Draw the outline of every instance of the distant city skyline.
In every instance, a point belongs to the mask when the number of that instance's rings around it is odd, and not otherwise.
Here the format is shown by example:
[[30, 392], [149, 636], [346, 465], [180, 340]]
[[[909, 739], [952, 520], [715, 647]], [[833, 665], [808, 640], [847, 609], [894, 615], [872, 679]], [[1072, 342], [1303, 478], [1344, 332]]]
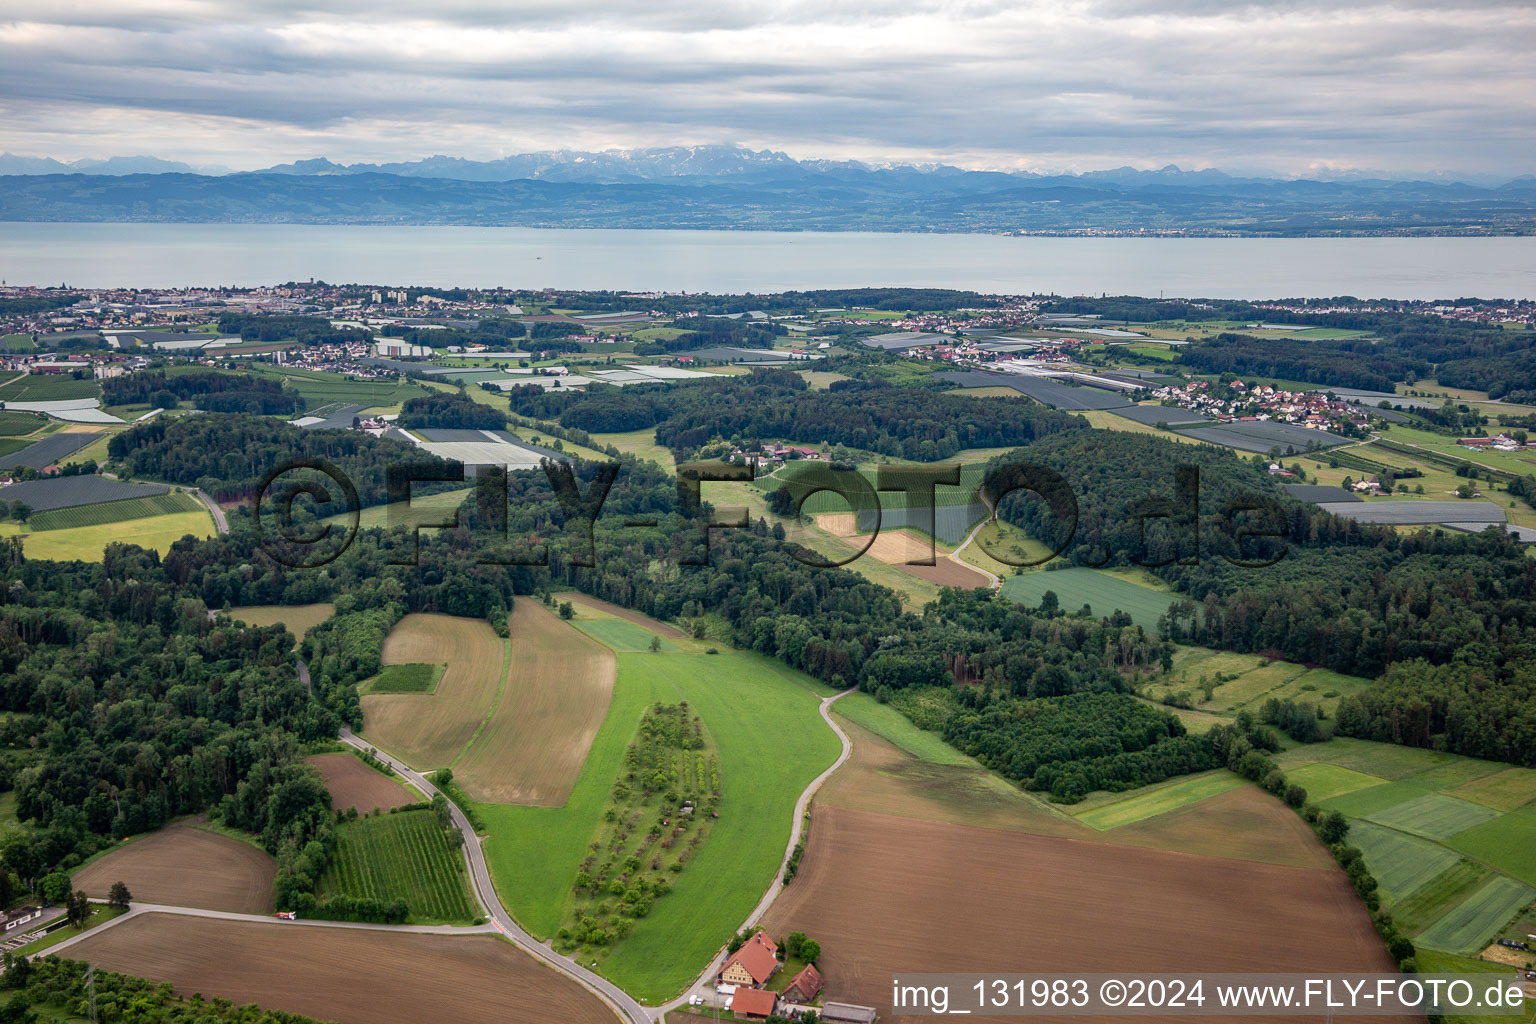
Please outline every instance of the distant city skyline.
[[448, 0], [428, 6], [342, 0], [323, 11], [298, 0], [129, 0], [108, 6], [73, 0], [16, 0], [0, 26], [0, 151], [63, 160], [139, 155], [244, 171], [315, 156], [343, 163], [408, 161], [442, 153], [477, 160], [552, 149], [603, 150], [688, 145], [742, 145], [795, 157], [1072, 173], [1125, 166], [1309, 177], [1353, 170], [1394, 176], [1512, 177], [1536, 171], [1536, 75], [1528, 56], [1536, 25], [1532, 6], [1491, 0], [1321, 4], [1308, 0], [1262, 0], [1235, 6], [1200, 0], [1087, 0], [1066, 4], [969, 0], [862, 0], [856, 8], [801, 0], [631, 5], [539, 1], [511, 10], [479, 0]]

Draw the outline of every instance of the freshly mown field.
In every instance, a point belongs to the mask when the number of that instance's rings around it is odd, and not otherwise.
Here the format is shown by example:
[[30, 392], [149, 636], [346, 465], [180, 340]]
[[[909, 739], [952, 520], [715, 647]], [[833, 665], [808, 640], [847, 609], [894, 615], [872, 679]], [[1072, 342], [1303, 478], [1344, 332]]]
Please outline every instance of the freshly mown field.
[[270, 913], [273, 909], [272, 887], [277, 868], [273, 859], [253, 844], [185, 824], [175, 824], [130, 841], [73, 873], [74, 886], [97, 898], [106, 898], [113, 883], [124, 881], [136, 902], [192, 907], [238, 913]]
[[718, 750], [723, 793], [716, 830], [675, 881], [675, 888], [642, 919], [601, 970], [639, 998], [658, 1003], [678, 993], [738, 926], [775, 876], [787, 844], [794, 804], [804, 786], [835, 759], [841, 746], [817, 713], [818, 699], [812, 682], [766, 660], [722, 649], [723, 653], [620, 653], [612, 700], [577, 782], [563, 808], [476, 804], [490, 831], [485, 849], [499, 894], [526, 927], [540, 936], [553, 936], [572, 899], [571, 882], [600, 831], [604, 809], [642, 715], [652, 703], [687, 701], [706, 723]]
[[76, 560], [98, 562], [102, 560], [104, 547], [113, 543], [130, 543], [165, 554], [175, 542], [188, 535], [204, 539], [214, 534], [214, 524], [206, 509], [84, 527], [49, 530], [26, 534], [15, 523], [0, 523], [0, 536], [23, 533], [24, 550], [28, 558], [58, 561]]
[[505, 643], [485, 621], [434, 614], [411, 614], [400, 620], [384, 643], [382, 660], [385, 665], [423, 663], [448, 665], [433, 694], [367, 694], [362, 697], [365, 739], [420, 770], [450, 765], [475, 734], [495, 703], [505, 677]]
[[[555, 807], [564, 804], [582, 771], [588, 752], [605, 716], [614, 687], [615, 654], [531, 599], [517, 600], [510, 621], [510, 669], [505, 688], [485, 727], [453, 766], [456, 782], [473, 800], [499, 804], [524, 804]], [[645, 633], [639, 626], [617, 619], [606, 620]]]
[[413, 921], [468, 922], [477, 912], [469, 894], [463, 857], [450, 846], [434, 811], [422, 809], [359, 819], [336, 826], [336, 850], [318, 886], [322, 899], [337, 896], [376, 899], [387, 903], [397, 898], [406, 900]]
[[204, 507], [196, 497], [183, 492], [168, 492], [166, 494], [57, 509], [36, 513], [29, 517], [27, 526], [32, 530], [39, 531], [94, 526], [146, 518], [153, 516], [202, 511]]
[[121, 923], [66, 950], [68, 956], [89, 960], [103, 969], [170, 982], [184, 997], [196, 993], [346, 1024], [421, 1024], [428, 1021], [495, 1021], [499, 1024], [595, 1024], [614, 1020], [611, 1011], [595, 995], [494, 935], [439, 935], [302, 926], [287, 922], [248, 923], [147, 914]]
[[1095, 616], [1106, 617], [1118, 609], [1130, 615], [1134, 623], [1150, 630], [1155, 630], [1157, 621], [1178, 596], [1138, 585], [1102, 571], [1080, 567], [1052, 571], [1039, 570], [1005, 577], [1002, 592], [1005, 598], [1030, 606], [1038, 606], [1046, 592], [1054, 592], [1063, 611], [1073, 612], [1088, 604]]
[[387, 811], [395, 807], [420, 801], [420, 795], [366, 764], [352, 752], [343, 752], [311, 756], [305, 761], [318, 769], [331, 795], [331, 808], [342, 810], [355, 807], [360, 814], [366, 815], [376, 809]]
[[1010, 971], [1027, 962], [1031, 971], [1081, 971], [1084, 964], [1103, 963], [1112, 942], [1114, 970], [1144, 972], [1189, 970], [1194, 935], [1203, 971], [1264, 971], [1283, 963], [1286, 970], [1387, 971], [1393, 968], [1368, 916], [1341, 871], [1255, 863], [1027, 835], [825, 807], [817, 809], [801, 871], [768, 913], [764, 924], [774, 936], [801, 929], [820, 941], [828, 998], [876, 1006], [888, 1022], [928, 1020], [891, 1014], [890, 974], [905, 971]]
[[[572, 621], [575, 627], [615, 651], [636, 652], [649, 650], [653, 638], [658, 639], [657, 635], [639, 625], [617, 617], [603, 617], [589, 614]], [[675, 651], [677, 646], [667, 641], [661, 641], [660, 651]]]

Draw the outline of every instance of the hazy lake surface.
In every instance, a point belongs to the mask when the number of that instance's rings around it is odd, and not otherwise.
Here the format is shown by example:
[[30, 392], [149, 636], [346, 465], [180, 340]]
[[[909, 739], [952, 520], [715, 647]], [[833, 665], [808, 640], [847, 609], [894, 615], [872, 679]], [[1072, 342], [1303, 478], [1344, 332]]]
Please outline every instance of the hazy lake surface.
[[12, 284], [152, 287], [274, 284], [289, 281], [447, 286], [736, 292], [869, 286], [931, 286], [1006, 293], [1124, 294], [1235, 298], [1351, 295], [1396, 298], [1536, 298], [1536, 237], [1287, 239], [1055, 238], [949, 234], [812, 233], [365, 226], [43, 223], [0, 223], [0, 278]]

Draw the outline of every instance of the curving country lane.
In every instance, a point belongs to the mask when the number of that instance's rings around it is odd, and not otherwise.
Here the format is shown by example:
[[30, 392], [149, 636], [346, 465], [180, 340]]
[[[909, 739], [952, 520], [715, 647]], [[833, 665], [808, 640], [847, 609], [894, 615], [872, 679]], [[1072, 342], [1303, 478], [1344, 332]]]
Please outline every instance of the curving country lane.
[[[472, 890], [495, 928], [531, 954], [557, 970], [569, 976], [601, 998], [622, 1018], [633, 1024], [652, 1024], [649, 1010], [611, 982], [577, 964], [536, 939], [520, 927], [499, 899], [493, 885], [482, 848], [482, 837], [478, 836], [457, 804], [448, 800], [453, 821], [465, 837], [463, 852], [469, 865]], [[373, 754], [425, 795], [428, 800], [438, 793], [437, 788], [420, 773], [353, 734], [349, 728], [343, 727], [339, 737], [342, 742]]]
[[[727, 956], [724, 945], [685, 992], [662, 1006], [646, 1007], [611, 982], [541, 943], [519, 926], [496, 893], [478, 836], [457, 804], [449, 800], [452, 820], [465, 837], [463, 852], [470, 870], [471, 888], [490, 921], [479, 926], [417, 926], [307, 920], [290, 921], [274, 917], [136, 902], [127, 913], [50, 948], [46, 954], [54, 954], [120, 923], [145, 914], [158, 913], [290, 927], [321, 927], [448, 935], [501, 933], [529, 953], [593, 992], [629, 1024], [652, 1024], [685, 1003], [691, 994], [712, 991], [712, 981]], [[806, 810], [819, 787], [847, 762], [853, 748], [850, 739], [830, 715], [831, 704], [855, 691], [851, 689], [820, 699], [819, 714], [840, 740], [841, 750], [836, 760], [805, 787], [795, 805], [789, 840], [774, 879], [740, 928], [756, 926], [783, 888], [783, 874], [796, 845], [802, 840]], [[430, 800], [439, 791], [425, 776], [342, 727], [340, 741], [377, 757]], [[301, 676], [308, 676], [307, 667], [301, 664]]]
[[[811, 800], [821, 785], [847, 761], [852, 751], [851, 740], [830, 715], [831, 704], [856, 691], [854, 687], [831, 696], [822, 698], [819, 709], [822, 718], [840, 740], [842, 750], [834, 763], [809, 783], [800, 795], [794, 810], [791, 834], [782, 860], [771, 884], [758, 904], [745, 920], [738, 931], [750, 928], [758, 923], [784, 887], [783, 876], [794, 850], [802, 838], [805, 814]], [[723, 945], [716, 956], [688, 989], [672, 1001], [659, 1007], [654, 1011], [660, 1020], [666, 1013], [681, 1006], [694, 994], [706, 995], [713, 991], [713, 980], [723, 966], [727, 953]]]

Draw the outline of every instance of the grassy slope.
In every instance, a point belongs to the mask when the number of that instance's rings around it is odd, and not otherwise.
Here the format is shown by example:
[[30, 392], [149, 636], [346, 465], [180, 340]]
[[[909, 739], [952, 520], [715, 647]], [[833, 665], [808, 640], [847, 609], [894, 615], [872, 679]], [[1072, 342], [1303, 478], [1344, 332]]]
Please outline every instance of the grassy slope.
[[605, 968], [610, 978], [638, 997], [657, 1003], [677, 993], [744, 919], [773, 878], [787, 843], [794, 803], [803, 787], [837, 757], [838, 740], [819, 718], [815, 694], [786, 671], [741, 654], [652, 653], [619, 653], [619, 671], [610, 709], [568, 803], [560, 808], [476, 805], [491, 832], [485, 848], [500, 895], [527, 928], [544, 937], [557, 929], [587, 843], [595, 838], [606, 799], [643, 711], [651, 702], [686, 700], [696, 709], [718, 744], [724, 796], [719, 826], [677, 880], [674, 892], [663, 898], [614, 953]]
[[[76, 560], [101, 562], [104, 546], [114, 542], [132, 543], [164, 554], [175, 541], [188, 534], [200, 537], [213, 536], [214, 527], [210, 516], [205, 509], [93, 526], [43, 531], [26, 536], [23, 542], [26, 555], [31, 558], [59, 561]], [[0, 523], [0, 536], [19, 533], [19, 527], [14, 523]]]

